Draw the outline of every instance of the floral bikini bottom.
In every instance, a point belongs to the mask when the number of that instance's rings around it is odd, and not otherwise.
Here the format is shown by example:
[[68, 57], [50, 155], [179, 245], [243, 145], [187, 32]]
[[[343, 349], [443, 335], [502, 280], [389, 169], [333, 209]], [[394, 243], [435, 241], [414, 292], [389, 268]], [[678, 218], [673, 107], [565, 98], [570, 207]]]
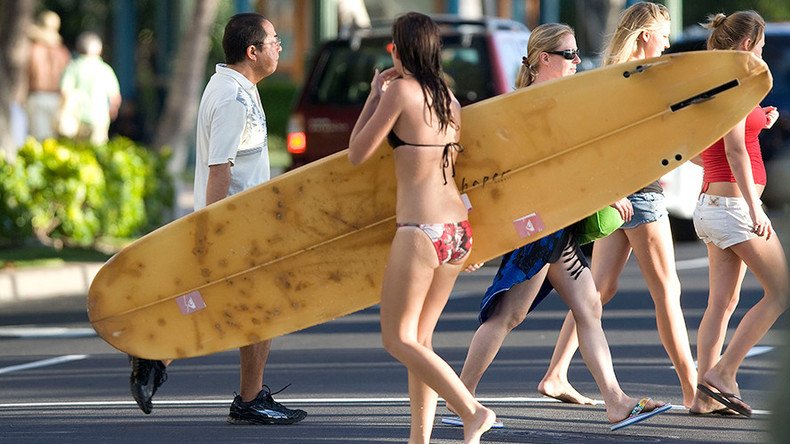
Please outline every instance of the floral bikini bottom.
[[425, 233], [432, 242], [436, 250], [440, 265], [450, 262], [455, 263], [459, 262], [468, 255], [472, 247], [472, 231], [471, 226], [467, 220], [455, 223], [420, 224], [414, 223], [398, 223], [396, 227], [416, 227]]

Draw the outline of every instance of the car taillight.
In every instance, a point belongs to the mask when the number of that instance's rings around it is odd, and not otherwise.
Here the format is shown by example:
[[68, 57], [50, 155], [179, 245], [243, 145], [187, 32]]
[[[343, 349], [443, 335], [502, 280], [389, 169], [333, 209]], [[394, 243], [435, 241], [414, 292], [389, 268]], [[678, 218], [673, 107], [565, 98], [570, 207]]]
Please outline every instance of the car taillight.
[[294, 132], [288, 134], [287, 140], [288, 148], [288, 152], [294, 154], [301, 154], [305, 152], [306, 148], [306, 137], [304, 132]]
[[288, 152], [292, 154], [303, 154], [306, 150], [306, 135], [304, 125], [304, 120], [302, 116], [297, 114], [290, 118], [288, 125], [287, 146]]

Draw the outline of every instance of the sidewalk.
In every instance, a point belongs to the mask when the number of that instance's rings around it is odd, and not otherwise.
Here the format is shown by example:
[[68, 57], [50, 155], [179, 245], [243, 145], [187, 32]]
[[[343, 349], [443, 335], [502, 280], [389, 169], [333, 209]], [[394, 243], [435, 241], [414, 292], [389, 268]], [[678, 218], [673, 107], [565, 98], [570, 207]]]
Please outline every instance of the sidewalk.
[[8, 270], [0, 270], [0, 306], [6, 303], [42, 299], [52, 297], [78, 295], [87, 295], [90, 284], [103, 263], [69, 263], [57, 266], [28, 267]]
[[[15, 268], [0, 270], [0, 307], [4, 304], [23, 301], [36, 300], [64, 296], [87, 295], [91, 282], [104, 263], [87, 262], [85, 263], [68, 263], [46, 266]], [[177, 200], [176, 217], [179, 218], [191, 212], [193, 207], [193, 195], [192, 184], [176, 184], [178, 196]]]
[[[0, 270], [0, 307], [5, 304], [17, 302], [66, 296], [87, 295], [91, 282], [104, 263], [88, 262], [86, 263], [65, 263], [57, 265], [4, 269]], [[184, 183], [176, 182], [176, 190], [177, 196], [175, 214], [176, 219], [185, 216], [193, 211], [193, 182]], [[283, 173], [279, 169], [272, 172], [274, 176]]]

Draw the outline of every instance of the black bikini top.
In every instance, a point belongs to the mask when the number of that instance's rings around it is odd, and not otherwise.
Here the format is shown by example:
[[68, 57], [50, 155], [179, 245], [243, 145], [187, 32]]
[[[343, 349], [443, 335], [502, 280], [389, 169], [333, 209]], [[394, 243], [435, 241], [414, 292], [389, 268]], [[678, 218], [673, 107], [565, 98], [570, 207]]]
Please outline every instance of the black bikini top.
[[442, 162], [442, 172], [445, 186], [447, 184], [446, 173], [446, 167], [452, 167], [452, 177], [455, 177], [454, 161], [452, 162], [450, 150], [452, 149], [459, 153], [463, 151], [463, 146], [456, 142], [448, 143], [444, 145], [436, 144], [420, 144], [405, 142], [392, 129], [388, 134], [387, 139], [388, 142], [394, 150], [403, 145], [409, 145], [419, 147], [443, 147]]

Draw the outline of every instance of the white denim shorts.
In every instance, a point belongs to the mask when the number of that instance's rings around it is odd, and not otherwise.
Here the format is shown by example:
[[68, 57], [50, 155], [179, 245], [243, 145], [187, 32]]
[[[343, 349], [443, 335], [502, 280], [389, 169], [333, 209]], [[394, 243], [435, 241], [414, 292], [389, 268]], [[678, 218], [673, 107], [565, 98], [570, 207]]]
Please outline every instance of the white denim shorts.
[[728, 197], [711, 195], [703, 193], [699, 198], [693, 217], [694, 226], [698, 237], [706, 243], [712, 243], [722, 250], [737, 244], [759, 237], [752, 231], [753, 224], [746, 201], [741, 197]]

